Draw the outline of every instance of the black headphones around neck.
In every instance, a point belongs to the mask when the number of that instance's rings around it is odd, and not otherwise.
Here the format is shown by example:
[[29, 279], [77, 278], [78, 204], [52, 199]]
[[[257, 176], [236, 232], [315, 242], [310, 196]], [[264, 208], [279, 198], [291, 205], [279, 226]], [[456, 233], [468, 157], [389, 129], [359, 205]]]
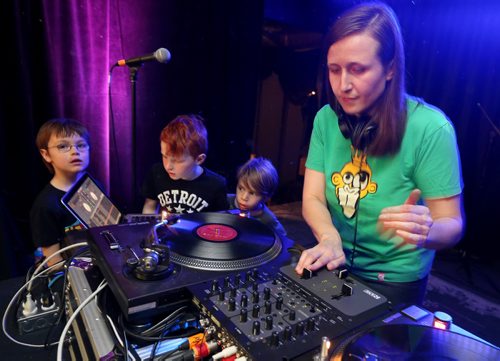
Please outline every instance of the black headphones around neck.
[[369, 116], [365, 115], [358, 117], [346, 113], [341, 109], [337, 111], [339, 128], [344, 137], [351, 140], [352, 146], [356, 149], [366, 152], [376, 134], [378, 126], [373, 122]]

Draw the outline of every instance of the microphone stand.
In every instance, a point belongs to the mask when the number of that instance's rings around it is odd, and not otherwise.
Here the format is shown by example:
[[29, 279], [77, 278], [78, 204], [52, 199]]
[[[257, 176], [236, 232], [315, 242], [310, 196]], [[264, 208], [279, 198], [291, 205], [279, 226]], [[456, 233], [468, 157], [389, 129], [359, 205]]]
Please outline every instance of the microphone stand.
[[131, 151], [132, 155], [132, 167], [131, 171], [132, 179], [132, 203], [135, 207], [137, 200], [137, 193], [136, 168], [137, 166], [136, 161], [137, 157], [136, 152], [136, 125], [137, 121], [136, 98], [136, 92], [137, 74], [141, 64], [137, 66], [128, 67], [130, 71], [131, 93], [131, 143], [132, 147]]

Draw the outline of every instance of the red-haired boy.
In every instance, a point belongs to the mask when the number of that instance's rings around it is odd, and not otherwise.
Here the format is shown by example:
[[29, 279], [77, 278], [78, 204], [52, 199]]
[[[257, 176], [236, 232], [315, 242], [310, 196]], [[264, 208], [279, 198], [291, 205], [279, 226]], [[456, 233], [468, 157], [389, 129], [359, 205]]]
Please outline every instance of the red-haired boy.
[[162, 163], [155, 164], [148, 173], [142, 187], [143, 194], [146, 199], [143, 208], [143, 213], [158, 213], [163, 210], [171, 213], [182, 214], [187, 213], [220, 211], [228, 209], [226, 183], [226, 179], [202, 166], [205, 160], [208, 147], [207, 131], [200, 116], [194, 115], [180, 115], [170, 122], [162, 131], [160, 137], [160, 146], [162, 158]]

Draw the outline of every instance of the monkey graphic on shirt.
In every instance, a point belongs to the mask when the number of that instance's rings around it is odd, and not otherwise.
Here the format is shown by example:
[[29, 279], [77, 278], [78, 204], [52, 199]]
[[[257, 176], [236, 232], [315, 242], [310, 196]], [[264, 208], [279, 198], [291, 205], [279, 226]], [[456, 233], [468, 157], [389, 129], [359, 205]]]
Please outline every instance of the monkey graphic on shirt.
[[331, 180], [335, 188], [338, 201], [343, 210], [344, 215], [350, 219], [355, 216], [360, 199], [365, 197], [370, 193], [375, 193], [377, 189], [377, 184], [372, 181], [372, 171], [366, 160], [366, 154], [351, 147], [351, 161], [343, 166], [340, 172], [336, 172], [332, 174]]

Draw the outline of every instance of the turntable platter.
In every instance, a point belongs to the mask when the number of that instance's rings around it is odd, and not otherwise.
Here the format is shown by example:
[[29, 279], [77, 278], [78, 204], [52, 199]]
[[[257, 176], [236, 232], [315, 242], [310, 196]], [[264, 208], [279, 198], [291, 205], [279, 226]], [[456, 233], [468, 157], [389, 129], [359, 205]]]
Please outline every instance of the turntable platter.
[[261, 265], [273, 259], [280, 253], [282, 248], [280, 240], [270, 228], [257, 220], [249, 218], [243, 218], [238, 215], [210, 212], [183, 215], [172, 225], [168, 226], [170, 233], [163, 237], [159, 234], [162, 242], [169, 246], [171, 254], [171, 260], [178, 264], [193, 268], [209, 270], [237, 270]]

